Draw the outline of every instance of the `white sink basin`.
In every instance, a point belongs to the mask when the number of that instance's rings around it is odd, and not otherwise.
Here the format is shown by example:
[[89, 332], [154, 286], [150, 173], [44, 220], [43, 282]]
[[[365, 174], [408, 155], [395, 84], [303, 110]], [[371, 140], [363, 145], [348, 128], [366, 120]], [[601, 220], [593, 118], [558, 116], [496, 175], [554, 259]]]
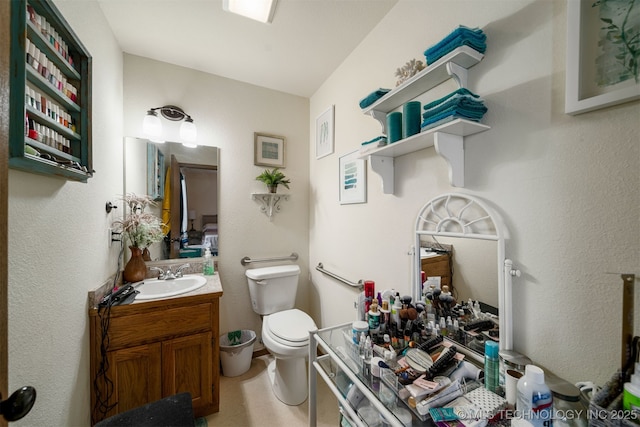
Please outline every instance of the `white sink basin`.
[[139, 300], [148, 300], [169, 297], [193, 291], [203, 286], [207, 281], [204, 276], [194, 275], [188, 275], [183, 277], [169, 280], [148, 279], [133, 285], [139, 292], [134, 299]]

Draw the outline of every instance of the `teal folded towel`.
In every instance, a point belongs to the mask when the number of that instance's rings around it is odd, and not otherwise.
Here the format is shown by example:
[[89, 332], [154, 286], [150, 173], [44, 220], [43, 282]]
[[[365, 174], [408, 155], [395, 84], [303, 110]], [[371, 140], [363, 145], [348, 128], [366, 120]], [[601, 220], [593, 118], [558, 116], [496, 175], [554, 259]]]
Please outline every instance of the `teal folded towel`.
[[454, 107], [431, 116], [424, 118], [424, 119], [421, 125], [421, 130], [424, 131], [429, 128], [434, 127], [432, 125], [446, 118], [459, 118], [479, 122], [485, 113], [479, 114], [465, 110], [457, 109]]
[[480, 97], [469, 90], [465, 88], [460, 88], [434, 101], [424, 105], [423, 108], [424, 110], [428, 110], [436, 106], [440, 105], [449, 99], [457, 95], [468, 96], [481, 100]]
[[442, 119], [461, 118], [474, 121], [480, 121], [483, 117], [487, 110], [482, 99], [478, 96], [465, 88], [461, 88], [447, 95], [424, 106], [423, 120], [420, 127], [422, 131], [433, 127], [442, 123]]
[[424, 112], [422, 117], [425, 118], [439, 114], [444, 111], [448, 111], [454, 109], [457, 111], [461, 111], [471, 116], [476, 116], [481, 119], [487, 110], [483, 103], [468, 97], [463, 96], [461, 97], [457, 97], [451, 98], [447, 101]]
[[363, 109], [369, 106], [385, 95], [391, 90], [389, 89], [380, 88], [371, 93], [362, 99], [360, 100], [359, 105], [361, 109]]
[[431, 65], [439, 59], [457, 48], [464, 45], [468, 46], [481, 53], [486, 52], [486, 36], [480, 28], [471, 28], [461, 25], [453, 31], [439, 42], [427, 49], [424, 53], [426, 59], [427, 65]]
[[378, 136], [368, 141], [361, 143], [362, 146], [366, 146], [374, 144], [381, 145], [385, 145], [386, 143], [386, 137], [382, 135], [383, 136]]

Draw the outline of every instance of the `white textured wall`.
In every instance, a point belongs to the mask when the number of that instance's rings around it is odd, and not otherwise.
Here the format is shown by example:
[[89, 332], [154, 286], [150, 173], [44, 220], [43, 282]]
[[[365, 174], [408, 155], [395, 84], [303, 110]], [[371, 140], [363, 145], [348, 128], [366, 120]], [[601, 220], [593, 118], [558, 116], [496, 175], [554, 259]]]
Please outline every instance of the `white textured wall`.
[[[566, 3], [559, 1], [423, 1], [401, 0], [310, 99], [310, 135], [313, 142], [315, 119], [330, 104], [336, 105], [336, 149], [333, 155], [317, 160], [310, 152], [311, 196], [309, 265], [323, 262], [325, 267], [353, 280], [364, 278], [375, 280], [377, 289], [398, 288], [409, 292], [411, 262], [407, 253], [413, 241], [412, 229], [420, 207], [434, 196], [451, 191], [463, 191], [483, 198], [502, 216], [511, 234], [506, 249], [524, 275], [514, 283], [515, 349], [571, 381], [591, 379], [602, 383], [612, 375], [620, 361], [621, 314], [621, 278], [617, 273], [640, 273], [640, 155], [639, 150], [640, 108], [637, 102], [573, 117], [564, 114]], [[395, 159], [395, 195], [382, 195], [380, 178], [368, 168], [368, 204], [341, 206], [338, 202], [338, 158], [381, 132], [375, 121], [361, 113], [357, 102], [376, 87], [395, 87], [394, 71], [411, 58], [424, 59], [423, 52], [460, 24], [482, 27], [488, 36], [486, 58], [469, 72], [469, 88], [484, 97], [489, 110], [484, 120], [493, 129], [465, 139], [466, 189], [450, 187], [446, 163], [430, 148]], [[354, 292], [315, 271], [312, 276], [313, 313], [324, 327], [353, 320]], [[433, 96], [451, 91], [453, 84], [435, 89]], [[636, 314], [636, 335], [640, 318]]]
[[[253, 329], [260, 335], [261, 325], [260, 317], [251, 308], [244, 268], [240, 263], [241, 258], [248, 256], [255, 258], [288, 255], [295, 250], [300, 256], [298, 262], [302, 271], [297, 301], [298, 307], [307, 309], [308, 268], [309, 142], [309, 99], [299, 97], [255, 86], [197, 71], [126, 54], [124, 60], [124, 134], [128, 136], [142, 136], [141, 128], [144, 115], [149, 108], [170, 104], [179, 106], [192, 116], [197, 127], [199, 144], [219, 147], [219, 202], [220, 252], [218, 263], [224, 290], [221, 302], [221, 333], [236, 329]], [[286, 137], [286, 167], [283, 171], [292, 181], [290, 190], [282, 188], [277, 191], [291, 193], [290, 200], [283, 203], [281, 212], [277, 213], [271, 222], [259, 209], [259, 205], [249, 197], [252, 192], [265, 192], [265, 186], [254, 179], [265, 167], [254, 166], [254, 131]], [[170, 123], [163, 119], [163, 126], [168, 132], [167, 140], [178, 141], [177, 132], [171, 135]], [[255, 264], [260, 268], [270, 264]]]
[[122, 54], [96, 2], [56, 1], [57, 6], [93, 57], [93, 164], [96, 174], [86, 184], [11, 170], [9, 176], [9, 389], [13, 390], [25, 385], [33, 385], [38, 393], [36, 404], [26, 418], [13, 424], [17, 426], [89, 426], [89, 340], [87, 292], [104, 282], [116, 269], [117, 250], [107, 248], [107, 229], [115, 216], [105, 214], [105, 202], [114, 200], [122, 191]]

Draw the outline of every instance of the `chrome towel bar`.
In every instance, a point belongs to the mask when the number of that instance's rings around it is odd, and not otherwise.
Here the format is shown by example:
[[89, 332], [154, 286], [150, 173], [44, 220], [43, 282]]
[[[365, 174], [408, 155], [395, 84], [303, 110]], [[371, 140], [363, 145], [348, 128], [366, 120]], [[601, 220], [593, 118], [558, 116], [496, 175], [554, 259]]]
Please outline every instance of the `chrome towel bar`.
[[363, 286], [363, 280], [359, 280], [358, 282], [352, 282], [325, 269], [324, 268], [322, 263], [319, 263], [316, 268], [316, 269], [324, 274], [329, 276], [349, 286], [353, 287], [362, 288]]
[[257, 259], [252, 259], [247, 256], [243, 257], [240, 262], [244, 266], [251, 263], [267, 262], [278, 261], [283, 261], [290, 260], [294, 261], [298, 259], [298, 254], [294, 252], [291, 255], [282, 257], [261, 258]]

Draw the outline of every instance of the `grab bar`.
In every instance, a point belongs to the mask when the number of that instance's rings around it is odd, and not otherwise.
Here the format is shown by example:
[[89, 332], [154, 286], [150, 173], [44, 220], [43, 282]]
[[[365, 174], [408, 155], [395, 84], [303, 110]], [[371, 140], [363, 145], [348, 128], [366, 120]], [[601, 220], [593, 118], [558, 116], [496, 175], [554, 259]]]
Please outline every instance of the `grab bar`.
[[324, 268], [322, 263], [319, 263], [315, 270], [317, 270], [343, 283], [352, 287], [356, 287], [361, 288], [363, 287], [363, 280], [359, 280], [358, 282], [352, 282], [325, 269]]
[[283, 257], [275, 257], [267, 258], [251, 259], [250, 257], [246, 256], [240, 261], [243, 266], [245, 266], [248, 264], [253, 263], [266, 262], [277, 261], [292, 260], [294, 261], [298, 259], [298, 254], [294, 252], [291, 255]]

